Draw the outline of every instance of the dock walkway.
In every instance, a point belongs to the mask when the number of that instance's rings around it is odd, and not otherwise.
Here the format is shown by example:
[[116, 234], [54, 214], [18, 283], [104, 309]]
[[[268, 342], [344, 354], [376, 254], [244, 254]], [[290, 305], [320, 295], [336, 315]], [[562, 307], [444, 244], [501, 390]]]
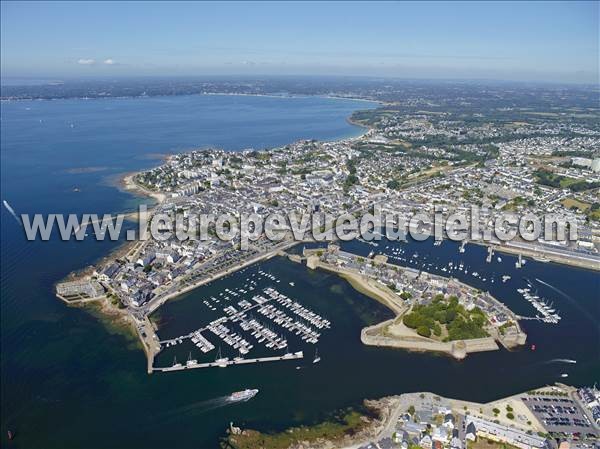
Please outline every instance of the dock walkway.
[[[246, 313], [251, 311], [256, 308], [268, 303], [268, 302], [272, 301], [272, 298], [265, 298], [265, 300], [261, 302], [251, 305], [251, 306], [241, 310], [234, 314], [228, 316], [222, 317], [220, 323], [225, 323], [229, 321], [233, 321], [235, 318], [240, 319]], [[181, 336], [169, 339], [159, 341], [160, 346], [170, 344], [168, 345], [177, 344], [182, 340], [192, 338], [196, 332], [204, 332], [209, 330], [210, 325], [208, 325]]]
[[169, 367], [153, 367], [151, 371], [165, 372], [186, 370], [200, 368], [218, 367], [223, 368], [232, 365], [250, 364], [257, 363], [279, 361], [303, 359], [304, 355], [302, 351], [300, 351], [293, 353], [288, 353], [282, 356], [261, 357], [249, 359], [222, 359], [214, 362], [186, 364], [176, 365]]

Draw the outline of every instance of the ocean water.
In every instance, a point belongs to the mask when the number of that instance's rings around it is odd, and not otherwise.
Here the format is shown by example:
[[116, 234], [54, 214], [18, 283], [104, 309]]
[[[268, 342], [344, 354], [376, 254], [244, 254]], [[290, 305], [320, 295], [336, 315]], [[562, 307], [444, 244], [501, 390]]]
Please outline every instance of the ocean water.
[[[470, 277], [462, 279], [477, 287], [487, 289], [523, 316], [533, 312], [515, 290], [529, 281], [536, 284], [540, 294], [554, 303], [564, 319], [557, 326], [526, 321], [523, 325], [536, 350], [501, 351], [472, 355], [460, 363], [446, 357], [362, 346], [358, 337], [361, 327], [389, 318], [390, 312], [331, 274], [311, 270], [282, 258], [275, 258], [191, 292], [159, 309], [160, 337], [180, 335], [204, 324], [211, 317], [202, 300], [227, 288], [239, 287], [253, 271], [265, 270], [281, 281], [261, 280], [260, 287], [274, 286], [332, 321], [333, 325], [318, 344], [322, 362], [313, 366], [309, 360], [146, 375], [145, 355], [134, 342], [110, 330], [89, 312], [66, 306], [52, 295], [52, 284], [73, 270], [89, 265], [119, 244], [114, 242], [26, 242], [21, 227], [3, 207], [1, 214], [1, 435], [3, 446], [29, 448], [188, 447], [215, 448], [229, 423], [265, 430], [315, 422], [338, 408], [359, 405], [364, 398], [426, 390], [449, 396], [483, 401], [561, 380], [560, 374], [567, 373], [569, 382], [579, 386], [600, 380], [599, 275], [590, 271], [531, 261], [516, 271], [512, 255], [486, 265], [484, 248], [470, 245], [462, 255], [455, 244], [448, 242], [439, 247], [426, 243], [382, 244], [376, 248], [357, 241], [343, 246], [364, 255], [373, 249], [384, 252], [387, 245], [399, 245], [421, 262], [434, 261], [437, 266], [460, 260], [496, 283]], [[287, 98], [212, 96], [125, 99], [43, 101], [2, 103], [1, 138], [2, 197], [19, 213], [119, 212], [131, 209], [141, 200], [114, 187], [121, 174], [158, 164], [163, 154], [213, 144], [232, 151], [250, 147], [261, 148], [285, 144], [301, 138], [334, 139], [360, 134], [361, 130], [345, 122], [352, 111], [373, 106], [362, 102], [316, 98]], [[247, 403], [226, 404], [222, 397], [242, 388], [260, 388], [260, 393]], [[158, 363], [169, 366], [174, 355], [184, 362], [189, 349], [182, 347], [160, 355]], [[16, 440], [7, 445], [6, 430], [17, 432]], [[498, 279], [503, 273], [513, 276], [505, 285]], [[566, 364], [559, 359], [574, 359], [577, 363]], [[549, 289], [535, 278], [554, 286]]]

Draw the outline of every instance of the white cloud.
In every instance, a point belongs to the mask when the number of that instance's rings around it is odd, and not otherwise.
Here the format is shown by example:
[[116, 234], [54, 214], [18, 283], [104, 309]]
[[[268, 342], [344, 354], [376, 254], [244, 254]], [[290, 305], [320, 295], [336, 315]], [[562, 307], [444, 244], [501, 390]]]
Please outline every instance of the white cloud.
[[95, 64], [96, 61], [94, 59], [90, 59], [82, 58], [78, 60], [77, 63], [81, 65], [91, 65]]
[[102, 62], [106, 65], [114, 65], [118, 63], [114, 60], [110, 58], [107, 59]]

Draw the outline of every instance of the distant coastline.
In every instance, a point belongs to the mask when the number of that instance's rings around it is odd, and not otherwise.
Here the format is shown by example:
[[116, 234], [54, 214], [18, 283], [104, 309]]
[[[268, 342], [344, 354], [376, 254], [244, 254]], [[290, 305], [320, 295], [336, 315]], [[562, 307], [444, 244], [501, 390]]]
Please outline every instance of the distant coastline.
[[67, 95], [48, 98], [36, 96], [18, 98], [0, 97], [0, 102], [44, 101], [72, 100], [100, 100], [123, 99], [134, 99], [170, 97], [200, 96], [259, 97], [278, 99], [311, 98], [320, 98], [336, 100], [343, 100], [370, 103], [381, 105], [390, 104], [380, 100], [355, 96], [350, 97], [321, 94], [317, 93], [313, 94], [281, 93], [282, 94], [273, 93], [269, 94], [265, 93], [239, 93], [222, 91], [224, 92], [169, 93], [151, 94], [115, 95], [106, 96], [97, 95], [93, 96], [85, 95]]

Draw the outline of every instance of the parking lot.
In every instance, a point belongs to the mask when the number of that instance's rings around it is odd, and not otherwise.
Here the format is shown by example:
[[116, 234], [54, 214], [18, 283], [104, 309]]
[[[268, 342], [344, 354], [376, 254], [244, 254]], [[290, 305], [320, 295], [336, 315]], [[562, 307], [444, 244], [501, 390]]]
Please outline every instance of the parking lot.
[[573, 400], [565, 397], [533, 396], [524, 397], [523, 401], [536, 417], [539, 421], [543, 423], [547, 430], [552, 433], [577, 434], [583, 435], [590, 434], [596, 434], [595, 430], [592, 426], [588, 419]]

